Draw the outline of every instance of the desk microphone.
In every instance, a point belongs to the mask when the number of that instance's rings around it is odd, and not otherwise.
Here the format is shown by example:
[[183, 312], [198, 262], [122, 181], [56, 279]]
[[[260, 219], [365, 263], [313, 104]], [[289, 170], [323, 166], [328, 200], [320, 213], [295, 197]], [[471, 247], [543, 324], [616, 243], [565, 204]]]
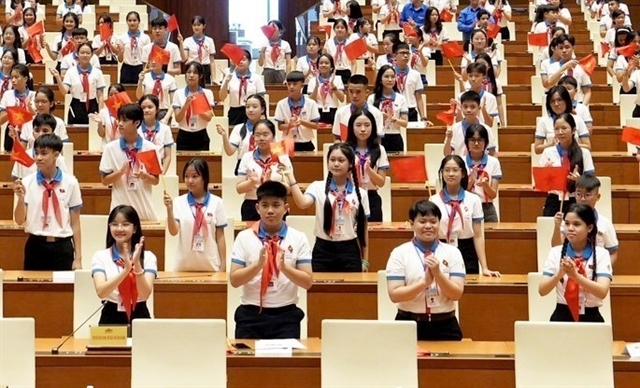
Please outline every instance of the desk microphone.
[[64, 339], [59, 345], [51, 349], [51, 354], [55, 355], [59, 354], [59, 350], [70, 338], [74, 336], [76, 332], [82, 328], [88, 321], [100, 311], [103, 309], [107, 302], [106, 300], [102, 300], [101, 303], [100, 307], [96, 310], [83, 322], [69, 335], [66, 337]]

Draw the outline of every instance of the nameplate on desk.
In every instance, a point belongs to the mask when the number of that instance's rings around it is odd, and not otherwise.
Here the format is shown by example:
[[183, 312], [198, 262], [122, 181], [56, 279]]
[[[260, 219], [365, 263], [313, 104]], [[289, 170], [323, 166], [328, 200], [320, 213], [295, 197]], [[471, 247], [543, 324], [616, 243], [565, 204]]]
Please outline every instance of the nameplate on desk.
[[127, 346], [127, 326], [91, 326], [90, 346]]

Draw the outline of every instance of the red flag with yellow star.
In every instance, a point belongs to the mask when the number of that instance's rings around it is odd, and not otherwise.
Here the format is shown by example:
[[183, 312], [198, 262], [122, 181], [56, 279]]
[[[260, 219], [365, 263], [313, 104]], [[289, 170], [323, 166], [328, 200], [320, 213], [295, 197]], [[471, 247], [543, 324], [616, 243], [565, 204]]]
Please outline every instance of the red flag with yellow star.
[[552, 191], [566, 191], [567, 181], [567, 169], [564, 167], [533, 167], [532, 169], [535, 185], [534, 190], [537, 191], [547, 192]]
[[128, 104], [132, 102], [127, 92], [121, 92], [109, 98], [104, 102], [108, 109], [111, 117], [118, 117], [118, 111], [121, 106]]
[[170, 61], [170, 54], [169, 52], [162, 49], [162, 48], [155, 44], [153, 44], [152, 47], [148, 60], [150, 62], [154, 62], [158, 63], [162, 65], [168, 65]]
[[18, 138], [15, 138], [13, 144], [12, 151], [10, 156], [10, 160], [19, 163], [26, 167], [31, 167], [34, 163], [34, 159], [29, 156], [26, 152]]
[[7, 107], [6, 110], [8, 117], [9, 124], [13, 126], [19, 126], [25, 124], [33, 119], [33, 114], [29, 111], [19, 106], [14, 106], [10, 107]]
[[595, 57], [591, 54], [579, 60], [579, 63], [583, 69], [588, 75], [592, 75], [594, 71], [597, 66], [597, 61]]
[[294, 142], [293, 138], [288, 137], [278, 142], [272, 142], [270, 145], [270, 149], [272, 157], [278, 157], [282, 155], [287, 155], [291, 157], [294, 155]]

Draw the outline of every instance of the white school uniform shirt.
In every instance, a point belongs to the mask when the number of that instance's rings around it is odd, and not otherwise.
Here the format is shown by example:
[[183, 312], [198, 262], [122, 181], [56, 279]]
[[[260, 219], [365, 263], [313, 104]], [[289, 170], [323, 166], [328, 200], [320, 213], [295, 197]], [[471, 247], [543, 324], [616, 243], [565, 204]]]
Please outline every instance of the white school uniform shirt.
[[305, 79], [305, 84], [308, 85], [312, 78], [318, 77], [318, 72], [316, 63], [317, 57], [316, 60], [312, 59], [307, 55], [304, 55], [306, 56], [299, 57], [296, 62], [296, 70], [301, 71], [304, 75], [311, 68], [309, 74]]
[[70, 12], [75, 14], [79, 16], [81, 16], [83, 12], [80, 6], [74, 2], [71, 6], [67, 5], [63, 0], [58, 6], [56, 11], [56, 15], [60, 17], [62, 17], [68, 13]]
[[[548, 114], [546, 117], [542, 117], [538, 122], [536, 126], [535, 137], [537, 139], [544, 139], [545, 143], [553, 143], [555, 138], [554, 123], [554, 118]], [[588, 138], [590, 134], [586, 125], [582, 118], [579, 116], [571, 114], [576, 122], [576, 130], [575, 135], [577, 141], [581, 138]]]
[[114, 129], [116, 118], [110, 116], [109, 108], [105, 107], [99, 111], [99, 115], [102, 121], [103, 125], [105, 129], [105, 135], [102, 139], [101, 146], [102, 151], [106, 145], [112, 141], [121, 138], [121, 134], [117, 127]]
[[[112, 191], [110, 209], [122, 204], [133, 206], [137, 211], [141, 220], [156, 221], [158, 218], [152, 204], [152, 185], [146, 181], [139, 180], [132, 177], [131, 172], [124, 174], [112, 184]], [[109, 143], [104, 147], [99, 167], [101, 175], [107, 175], [121, 168], [129, 160], [124, 150], [126, 146], [124, 138], [120, 138]], [[139, 136], [135, 146], [139, 152], [152, 150], [156, 151], [156, 146], [140, 137]], [[138, 171], [141, 166], [135, 165], [132, 172]]]
[[[284, 251], [284, 259], [287, 265], [295, 268], [301, 265], [311, 265], [311, 250], [305, 234], [288, 226], [284, 223], [278, 234], [281, 239], [278, 244]], [[258, 234], [251, 228], [241, 231], [237, 236], [234, 242], [231, 258], [232, 263], [246, 268], [259, 261], [259, 254], [263, 247], [262, 237], [266, 239], [267, 235], [260, 226]], [[276, 277], [272, 278], [265, 294], [262, 299], [262, 307], [269, 308], [276, 308], [298, 303], [298, 286], [280, 272]], [[262, 278], [262, 269], [247, 283], [242, 286], [241, 305], [247, 305], [260, 306], [260, 293]]]
[[[481, 178], [488, 178], [488, 184], [491, 185], [494, 180], [502, 180], [502, 174], [501, 165], [498, 159], [490, 155], [484, 154], [482, 160], [478, 163], [476, 163], [471, 159], [470, 155], [466, 155], [465, 160], [468, 174], [471, 174], [474, 165], [478, 165], [477, 172], [476, 181]], [[473, 193], [479, 196], [479, 197], [483, 203], [488, 203], [492, 202], [492, 199], [486, 197], [483, 188], [476, 183], [473, 188]]]
[[[314, 232], [315, 236], [321, 239], [329, 241], [350, 241], [357, 238], [356, 221], [359, 201], [355, 189], [353, 182], [349, 180], [346, 186], [346, 201], [349, 207], [349, 211], [347, 215], [344, 209], [339, 210], [339, 206], [336, 206], [336, 213], [340, 212], [340, 217], [333, 213], [334, 228], [335, 232], [333, 237], [329, 236], [323, 229], [323, 224], [324, 204], [327, 197], [325, 191], [326, 181], [315, 181], [309, 185], [304, 195], [310, 196], [314, 200], [315, 206], [316, 219]], [[370, 212], [369, 207], [368, 195], [365, 189], [358, 188], [362, 201], [362, 205], [366, 216], [369, 217]], [[336, 197], [331, 192], [331, 190], [336, 190], [335, 182], [331, 181], [328, 197], [331, 204], [335, 203]], [[361, 225], [357, 227], [365, 227]]]
[[[426, 42], [430, 42], [432, 35], [436, 41], [441, 44], [450, 40], [449, 37], [448, 32], [444, 27], [439, 33], [436, 31], [432, 31], [428, 32], [428, 33], [423, 30], [422, 34], [423, 36], [423, 40]], [[438, 48], [436, 51], [440, 51]], [[430, 49], [433, 51], [433, 48]]]
[[324, 52], [334, 58], [334, 62], [336, 70], [351, 70], [352, 62], [348, 57], [345, 51], [346, 45], [350, 42], [348, 38], [345, 39], [342, 51], [338, 57], [338, 47], [340, 44], [336, 38], [329, 38], [325, 43], [324, 48]]
[[[340, 4], [341, 14], [335, 14], [333, 18], [337, 19], [342, 18], [347, 18], [347, 17], [346, 13], [348, 8], [347, 6], [348, 0], [338, 0]], [[322, 4], [322, 12], [325, 13], [331, 11], [333, 11], [335, 8], [334, 2], [331, 0], [324, 0]]]
[[[108, 248], [106, 249], [95, 252], [92, 258], [92, 277], [99, 272], [104, 273], [106, 280], [115, 278], [124, 269], [116, 264], [113, 258], [112, 248]], [[144, 253], [143, 265], [145, 274], [150, 272], [157, 278], [157, 258], [151, 251], [145, 250]], [[104, 300], [120, 305], [123, 303], [117, 286]], [[145, 300], [138, 296], [137, 302], [144, 302]], [[139, 269], [134, 270], [139, 271]]]
[[[348, 44], [364, 37], [366, 44], [370, 46], [378, 47], [378, 42], [377, 38], [374, 34], [370, 33], [366, 35], [361, 35], [358, 33], [354, 33], [349, 37], [347, 45]], [[367, 51], [357, 59], [365, 59], [372, 58], [373, 54], [368, 51]]]
[[[600, 27], [606, 27], [607, 30], [611, 29], [613, 25], [613, 19], [611, 18], [610, 13], [606, 12], [603, 10], [602, 14], [604, 15], [600, 20]], [[624, 26], [631, 26], [632, 24], [628, 12], [627, 12], [625, 17]], [[605, 4], [605, 5], [608, 10], [608, 4]], [[620, 6], [624, 5], [625, 4], [620, 4]]]
[[151, 71], [144, 76], [143, 81], [143, 94], [155, 94], [154, 91], [155, 81], [158, 77], [161, 81], [162, 93], [158, 97], [160, 101], [160, 109], [170, 109], [172, 101], [170, 94], [177, 91], [177, 85], [175, 79], [172, 75], [163, 72], [160, 76], [155, 75]]
[[[9, 107], [13, 107], [21, 105], [19, 101], [23, 101], [31, 105], [32, 108], [35, 109], [35, 98], [36, 92], [31, 90], [27, 89], [25, 94], [20, 94], [16, 89], [12, 89], [4, 92], [0, 101], [0, 112], [5, 111]], [[22, 126], [26, 125], [26, 123]]]
[[[220, 271], [221, 263], [216, 238], [216, 228], [226, 228], [227, 222], [222, 199], [208, 192], [203, 202], [207, 235], [203, 237], [203, 230], [198, 231], [195, 240], [193, 236], [193, 231], [197, 212], [195, 198], [189, 193], [180, 196], [173, 201], [173, 208], [175, 220], [180, 224], [178, 248], [175, 253], [174, 266], [170, 270], [175, 272], [186, 271], [202, 271], [207, 272]], [[194, 241], [203, 240], [202, 248], [194, 247]]]
[[[600, 215], [594, 208], [594, 210], [596, 217], [596, 223], [598, 231], [596, 238], [596, 246], [604, 248], [611, 254], [617, 251], [619, 247], [619, 244], [614, 226], [610, 220], [604, 216]], [[564, 224], [561, 224], [561, 232], [564, 236], [565, 230]]]
[[174, 144], [174, 140], [172, 134], [171, 128], [166, 124], [156, 121], [155, 126], [150, 130], [154, 131], [150, 138], [146, 133], [147, 129], [146, 125], [143, 121], [138, 129], [138, 134], [146, 140], [149, 141], [155, 145], [157, 149], [161, 165], [165, 155], [165, 148], [170, 147]]
[[[59, 50], [62, 50], [64, 46], [67, 42], [68, 40], [72, 39], [72, 37], [69, 31], [69, 35], [63, 33], [56, 35], [53, 45], [51, 47], [52, 52], [56, 55], [57, 55]], [[63, 61], [62, 60], [62, 57], [55, 59], [59, 62]]]
[[[613, 274], [610, 256], [608, 251], [601, 247], [596, 247], [595, 251], [596, 259], [595, 278], [605, 277], [613, 281]], [[556, 246], [551, 248], [546, 262], [543, 268], [543, 276], [552, 277], [557, 273], [560, 267], [562, 246]], [[580, 287], [579, 296], [579, 301], [585, 301], [579, 304], [585, 307], [601, 307], [604, 301], [592, 294], [585, 291], [584, 288]], [[594, 264], [593, 249], [589, 245], [582, 254], [588, 257], [585, 264], [586, 277], [593, 280]], [[565, 294], [565, 288], [569, 276], [565, 274], [562, 280], [556, 284], [556, 289], [557, 303], [566, 305]], [[569, 242], [565, 256], [575, 259], [575, 253]]]
[[[143, 61], [143, 48], [151, 44], [149, 36], [139, 30], [136, 35], [128, 31], [120, 36], [118, 42], [123, 45], [123, 63], [132, 66], [138, 66], [143, 64], [146, 60]], [[132, 38], [136, 37], [135, 46], [132, 47]]]
[[[369, 175], [364, 167], [364, 162], [362, 162], [363, 157], [365, 158], [369, 158], [369, 150], [363, 150], [358, 148], [356, 151], [356, 168], [361, 168], [361, 173], [362, 181], [358, 183], [360, 183], [360, 187], [366, 190], [377, 190], [378, 188], [371, 180]], [[380, 150], [380, 154], [376, 162], [372, 167], [376, 172], [383, 170], [390, 170], [390, 165], [386, 151], [383, 145], [379, 145]]]
[[[178, 46], [172, 42], [168, 41], [165, 47], [159, 46], [161, 48], [166, 51], [170, 54], [170, 58], [169, 63], [167, 69], [172, 70], [178, 68], [179, 70], [182, 62], [182, 57]], [[143, 47], [142, 52], [142, 63], [147, 63], [153, 46], [156, 43], [150, 43]]]
[[[504, 13], [509, 13], [513, 12], [511, 6], [507, 4], [503, 4], [501, 7], [503, 14], [502, 18], [498, 21], [498, 25], [502, 28], [507, 27], [508, 23], [507, 19], [504, 15]], [[490, 4], [487, 2], [483, 7], [490, 13], [493, 15], [493, 13], [496, 9], [495, 5]]]
[[[548, 41], [550, 44], [553, 37], [549, 30], [550, 26], [547, 22], [544, 21], [537, 23], [532, 27], [531, 32], [535, 34], [542, 33], [547, 33], [548, 37]], [[562, 27], [569, 34], [568, 27], [559, 21], [555, 23], [555, 27]], [[540, 52], [548, 52], [548, 45], [540, 47]]]
[[[495, 97], [500, 96], [503, 94], [503, 88], [501, 83], [499, 79], [495, 79], [496, 87], [497, 90], [491, 92]], [[470, 90], [471, 88], [469, 81], [465, 81], [463, 85], [465, 90]], [[485, 78], [486, 81], [489, 82], [489, 78]], [[483, 90], [485, 90], [486, 91], [487, 90], [483, 88]]]
[[262, 47], [266, 48], [265, 53], [265, 57], [264, 64], [263, 68], [268, 69], [282, 70], [286, 70], [286, 56], [287, 54], [291, 55], [292, 51], [290, 44], [286, 40], [279, 39], [277, 43], [280, 47], [280, 53], [275, 63], [273, 61], [271, 57], [271, 53], [273, 49], [272, 44], [276, 44], [276, 42], [268, 42]]
[[[337, 108], [340, 102], [334, 95], [333, 89], [332, 91], [331, 89], [324, 100], [321, 93], [322, 85], [318, 86], [318, 91], [316, 100], [317, 106], [321, 109], [325, 110], [331, 108]], [[326, 80], [319, 76], [310, 78], [307, 90], [309, 95], [314, 91], [316, 86], [318, 82], [318, 78], [320, 78], [320, 83], [322, 83]], [[337, 90], [344, 91], [344, 85], [341, 77], [338, 76], [333, 79], [333, 84]]]
[[[441, 12], [448, 7], [451, 8], [455, 7], [457, 8], [459, 4], [459, 0], [424, 0], [423, 3], [425, 5], [437, 8], [439, 12]], [[485, 7], [490, 4], [486, 3], [483, 7]]]
[[[458, 199], [462, 201], [460, 205], [464, 222], [460, 219], [460, 215], [456, 211], [453, 223], [451, 234], [451, 243], [457, 246], [458, 239], [469, 239], [474, 237], [473, 223], [484, 221], [484, 215], [480, 198], [469, 191], [461, 190], [458, 194]], [[451, 222], [450, 218], [452, 207], [444, 202], [450, 200], [450, 195], [444, 190], [440, 193], [432, 195], [429, 200], [438, 206], [441, 211], [442, 215], [439, 228], [439, 239], [446, 239], [449, 222]]]
[[[111, 60], [118, 57], [113, 53], [113, 49], [118, 43], [118, 36], [112, 35], [109, 39], [109, 43], [111, 48], [110, 57], [108, 60]], [[103, 46], [103, 42], [100, 35], [94, 35], [92, 42], [92, 49], [97, 50]], [[106, 47], [98, 57], [101, 58], [105, 58], [108, 56]]]
[[54, 188], [60, 207], [62, 225], [59, 225], [56, 219], [53, 206], [50, 199], [49, 203], [47, 219], [45, 221], [42, 206], [42, 199], [45, 192], [45, 187], [40, 183], [45, 179], [39, 171], [22, 178], [22, 183], [25, 189], [25, 196], [24, 201], [27, 209], [26, 214], [25, 233], [43, 236], [61, 237], [61, 238], [73, 236], [70, 219], [70, 211], [79, 210], [82, 206], [82, 201], [80, 189], [78, 181], [74, 176], [63, 172], [62, 170], [58, 169], [53, 179], [59, 182]]
[[[29, 168], [17, 162], [15, 162], [11, 174], [13, 180], [18, 179], [37, 172], [37, 166], [34, 162]], [[56, 166], [64, 173], [68, 173], [64, 159], [63, 155], [61, 153], [56, 159]], [[30, 148], [25, 151], [31, 158], [35, 160], [35, 149]]]
[[[440, 271], [448, 278], [458, 278], [465, 279], [466, 271], [463, 258], [459, 250], [454, 246], [436, 241], [429, 247], [425, 247], [414, 239], [395, 248], [391, 253], [386, 266], [386, 275], [387, 281], [402, 281], [406, 287], [424, 281], [425, 277], [426, 265], [424, 261], [424, 253], [428, 250], [438, 259]], [[398, 309], [418, 314], [425, 314], [428, 306], [431, 314], [446, 313], [455, 311], [455, 302], [442, 293], [435, 279], [430, 286], [424, 289], [411, 300], [395, 303]]]
[[[69, 88], [69, 92], [73, 98], [79, 99], [82, 101], [84, 93], [82, 82], [82, 76], [80, 75], [78, 67], [73, 67], [68, 69], [64, 76], [63, 83]], [[89, 72], [89, 92], [87, 98], [89, 100], [97, 99], [97, 91], [105, 89], [105, 84], [102, 71], [100, 69], [90, 66], [88, 70]]]
[[376, 62], [376, 70], [379, 71], [382, 66], [387, 65], [394, 66], [394, 60], [393, 55], [389, 54], [382, 54], [377, 57]]
[[[407, 104], [408, 109], [412, 108], [417, 109], [418, 102], [417, 101], [415, 95], [416, 92], [423, 92], [424, 88], [420, 74], [418, 71], [409, 68], [401, 71], [398, 67], [395, 68], [396, 76], [396, 85], [400, 93], [405, 97]], [[401, 74], [405, 74], [404, 85], [400, 85], [399, 76]]]
[[[20, 134], [20, 140], [27, 143], [27, 148], [32, 148], [35, 140], [33, 136], [33, 120], [22, 125], [22, 130]], [[64, 142], [68, 142], [69, 138], [67, 133], [66, 126], [63, 120], [56, 116], [52, 116], [56, 119], [56, 126], [53, 133], [57, 136]]]
[[248, 72], [243, 77], [247, 77], [246, 92], [244, 89], [240, 91], [241, 79], [243, 76], [235, 72], [234, 75], [228, 83], [227, 88], [229, 99], [229, 107], [237, 107], [246, 106], [246, 102], [249, 96], [256, 94], [264, 95], [266, 92], [263, 76]]
[[[557, 167], [562, 167], [562, 158], [561, 153], [564, 154], [565, 152], [561, 150], [559, 143], [558, 145], [545, 148], [539, 160], [539, 166], [542, 167], [548, 166]], [[581, 175], [588, 174], [595, 174], [595, 168], [591, 154], [588, 149], [580, 147], [582, 152], [583, 164], [583, 171], [580, 172]], [[559, 198], [564, 194], [560, 191], [549, 191], [550, 194], [556, 194]], [[568, 200], [569, 198], [574, 196], [574, 193], [565, 193], [564, 200]]]
[[[582, 91], [582, 87], [591, 87], [592, 83], [590, 76], [585, 72], [581, 65], [578, 64], [573, 70], [573, 76], [576, 80], [578, 84], [576, 93], [575, 98], [577, 101], [581, 102], [584, 97], [584, 95]], [[540, 73], [541, 76], [551, 76], [559, 71], [564, 63], [563, 61], [552, 61], [552, 59], [543, 61], [541, 64]], [[563, 76], [568, 75], [568, 70], [562, 73]]]
[[[422, 65], [421, 61], [419, 57], [418, 51], [416, 47], [410, 46], [411, 54], [411, 58], [409, 64], [413, 64], [412, 69], [416, 71], [422, 76], [422, 75], [426, 76], [426, 71], [427, 67]], [[429, 60], [431, 56], [431, 48], [425, 46], [421, 51], [424, 56]]]
[[[23, 48], [17, 48], [16, 50], [18, 54], [18, 63], [25, 64], [26, 66], [26, 57], [25, 52]], [[0, 57], [3, 55], [5, 50], [4, 46], [0, 46]]]
[[[629, 78], [629, 80], [633, 85], [633, 87], [638, 87], [639, 84], [640, 86], [640, 69], [635, 69]], [[635, 105], [640, 105], [640, 92], [639, 92], [636, 95]], [[622, 55], [618, 58], [623, 57]], [[624, 68], [626, 69], [626, 64]], [[1, 103], [0, 105], [0, 110], [1, 108]]]
[[[230, 144], [236, 147], [236, 151], [237, 159], [241, 160], [243, 156], [246, 152], [250, 151], [250, 145], [251, 137], [253, 133], [254, 125], [251, 121], [247, 120], [246, 123], [242, 124], [235, 125], [229, 137]], [[246, 126], [246, 133], [244, 137], [245, 138], [241, 138], [241, 131], [243, 126], [247, 125]]]
[[[10, 16], [14, 16], [15, 11], [11, 6], [11, 0], [6, 0], [5, 3], [5, 12], [6, 14], [10, 14]], [[28, 8], [33, 7], [35, 7], [35, 1], [33, 5], [32, 2], [28, 0], [24, 1], [23, 11]]]
[[[201, 115], [192, 115], [190, 123], [187, 123], [186, 114], [178, 124], [180, 129], [191, 132], [196, 132], [200, 130], [206, 130], [208, 122], [199, 117]], [[177, 90], [174, 94], [173, 104], [172, 105], [174, 109], [182, 109], [186, 102], [187, 97], [191, 95], [187, 86], [183, 89]], [[203, 92], [208, 101], [211, 108], [215, 107], [215, 102], [213, 92], [207, 88], [204, 89], [199, 86], [198, 92]]]
[[[487, 50], [485, 50], [487, 54], [491, 57], [492, 66], [494, 67], [494, 70], [500, 66], [500, 62], [502, 61], [501, 55], [499, 51], [496, 51], [495, 54], [491, 55]], [[466, 56], [463, 56], [461, 60], [461, 69], [467, 70], [466, 69], [469, 64], [469, 62]], [[470, 50], [469, 54], [472, 60], [475, 61], [475, 59], [478, 55], [474, 50]]]
[[585, 105], [576, 101], [574, 101], [574, 107], [575, 115], [583, 120], [584, 124], [587, 125], [593, 124], [593, 119], [590, 112], [590, 109]]
[[378, 16], [378, 20], [382, 21], [382, 20], [386, 19], [389, 14], [394, 10], [397, 10], [398, 20], [394, 20], [387, 24], [383, 24], [383, 30], [400, 30], [402, 29], [399, 23], [402, 11], [402, 7], [398, 1], [394, 7], [390, 2], [381, 6]]
[[[401, 93], [394, 92], [389, 96], [382, 96], [379, 108], [381, 112], [387, 110], [385, 100], [393, 100], [392, 108], [393, 112], [386, 112], [387, 114], [391, 113], [394, 119], [400, 119], [401, 114], [408, 114], [408, 109], [406, 99]], [[392, 120], [385, 120], [383, 115], [384, 125], [384, 134], [401, 134], [401, 127], [396, 123], [392, 122]], [[375, 95], [372, 94], [367, 97], [367, 104], [374, 107]]]
[[[212, 38], [207, 36], [204, 36], [196, 41], [196, 37], [192, 36], [187, 38], [183, 41], [183, 47], [186, 52], [187, 50], [187, 63], [190, 62], [195, 61], [204, 65], [210, 65], [213, 58], [216, 52], [215, 44]], [[202, 55], [200, 58], [199, 54], [200, 43], [198, 42], [202, 42]]]
[[[497, 100], [494, 94], [487, 91], [483, 88], [479, 94], [481, 99], [480, 106], [484, 106], [488, 114], [494, 119], [499, 116]], [[485, 119], [481, 109], [479, 109], [477, 117], [478, 121], [482, 124], [485, 124]], [[460, 102], [461, 97], [463, 93], [462, 93], [457, 98], [458, 102]]]
[[[257, 149], [251, 152], [245, 152], [238, 167], [238, 177], [246, 177], [249, 170], [253, 170], [257, 175], [258, 177], [262, 177], [264, 169], [255, 161], [258, 159], [262, 159], [259, 150]], [[269, 166], [270, 172], [266, 177], [268, 181], [284, 182], [284, 177], [278, 170], [279, 164], [276, 160], [275, 163]], [[257, 200], [256, 186], [244, 194], [246, 200]], [[265, 162], [275, 161], [270, 156], [262, 160]]]
[[[341, 107], [337, 109], [332, 130], [333, 136], [339, 138], [341, 135], [341, 131], [340, 126], [343, 125], [348, 127], [348, 123], [351, 116], [357, 109], [353, 104], [349, 104]], [[376, 122], [377, 132], [378, 137], [384, 137], [384, 119], [381, 111], [377, 108], [370, 104], [365, 103], [364, 109], [368, 110], [374, 117]]]
[[[312, 122], [319, 122], [320, 116], [318, 106], [315, 101], [307, 96], [303, 95], [297, 105], [297, 106], [301, 105], [302, 107], [299, 116], [301, 120]], [[294, 105], [293, 101], [288, 97], [279, 101], [277, 105], [274, 119], [279, 123], [289, 123], [292, 118], [292, 114], [291, 110]], [[290, 128], [288, 136], [292, 136], [296, 143], [303, 143], [312, 141], [314, 137], [314, 133], [312, 128], [308, 128], [303, 125], [295, 128]]]
[[[70, 68], [78, 66], [77, 57], [77, 53], [70, 53], [63, 57], [61, 63], [61, 67], [60, 67], [62, 71], [68, 70]], [[97, 56], [93, 54], [90, 60], [90, 65], [94, 68], [101, 69], [101, 65]]]
[[[463, 157], [468, 154], [468, 150], [465, 143], [465, 137], [466, 131], [469, 126], [469, 124], [464, 120], [454, 123], [452, 127], [452, 137], [450, 143], [453, 154]], [[489, 136], [489, 143], [486, 148], [487, 154], [493, 150], [497, 150], [495, 139], [493, 138], [492, 131], [485, 123], [481, 123], [487, 131]]]

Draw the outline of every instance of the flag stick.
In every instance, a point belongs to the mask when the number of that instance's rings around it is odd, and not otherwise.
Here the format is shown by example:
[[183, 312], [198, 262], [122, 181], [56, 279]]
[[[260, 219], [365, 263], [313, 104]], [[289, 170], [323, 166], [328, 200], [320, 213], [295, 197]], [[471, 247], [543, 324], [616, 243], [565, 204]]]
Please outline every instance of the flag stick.
[[565, 197], [566, 192], [563, 191], [562, 196], [560, 199], [560, 207], [559, 212], [562, 213], [563, 211], [564, 195]]
[[426, 183], [426, 188], [428, 191], [428, 197], [429, 199], [432, 195], [432, 192], [430, 184], [430, 181], [427, 180]]
[[448, 62], [450, 66], [454, 73], [456, 73], [456, 72], [455, 68], [450, 60], [451, 59], [447, 59]]
[[164, 176], [164, 174], [160, 174], [161, 181], [163, 188], [164, 193], [167, 193], [166, 188], [166, 184]]

